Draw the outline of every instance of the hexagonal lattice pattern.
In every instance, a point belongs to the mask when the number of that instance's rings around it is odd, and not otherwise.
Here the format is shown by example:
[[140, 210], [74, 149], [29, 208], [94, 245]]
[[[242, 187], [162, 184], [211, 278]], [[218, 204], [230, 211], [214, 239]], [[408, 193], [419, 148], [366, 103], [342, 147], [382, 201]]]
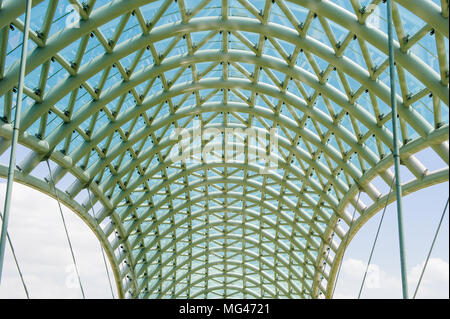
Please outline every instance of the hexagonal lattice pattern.
[[[104, 246], [112, 264], [121, 296], [147, 298], [269, 297], [276, 298], [305, 298], [330, 297], [338, 266], [348, 239], [385, 204], [393, 177], [392, 143], [385, 4], [380, 0], [157, 0], [85, 0], [34, 0], [33, 5], [20, 143], [28, 150], [18, 164], [17, 179], [44, 192], [53, 194], [40, 164], [49, 157], [60, 198], [88, 223]], [[405, 194], [448, 179], [448, 106], [449, 102], [448, 21], [448, 0], [395, 0], [393, 10], [402, 163], [414, 178], [404, 185]], [[278, 170], [262, 175], [259, 166], [247, 160], [224, 163], [222, 151], [209, 163], [172, 162], [168, 157], [177, 142], [168, 136], [176, 128], [189, 128], [195, 119], [204, 127], [278, 129]], [[0, 155], [10, 147], [23, 24], [24, 0], [0, 0]], [[433, 171], [414, 155], [428, 147], [442, 160], [443, 169]], [[8, 167], [0, 165], [0, 174], [5, 176]]]

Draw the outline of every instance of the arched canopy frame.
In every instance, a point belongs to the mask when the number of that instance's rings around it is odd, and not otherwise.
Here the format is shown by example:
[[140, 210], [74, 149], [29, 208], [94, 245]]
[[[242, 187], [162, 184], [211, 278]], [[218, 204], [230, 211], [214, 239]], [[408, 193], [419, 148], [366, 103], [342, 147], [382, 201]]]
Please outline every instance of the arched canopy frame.
[[[40, 163], [49, 157], [61, 200], [84, 219], [100, 240], [111, 262], [121, 297], [155, 297], [147, 292], [169, 272], [175, 275], [169, 290], [186, 283], [200, 289], [192, 295], [188, 287], [172, 296], [205, 296], [211, 291], [228, 297], [237, 292], [257, 296], [245, 286], [232, 286], [246, 278], [245, 255], [241, 258], [243, 266], [222, 276], [236, 279], [233, 284], [212, 286], [215, 276], [196, 279], [175, 262], [167, 263], [165, 247], [173, 247], [173, 261], [179, 257], [177, 245], [189, 243], [200, 234], [213, 238], [217, 227], [241, 229], [241, 237], [249, 236], [250, 247], [264, 237], [269, 226], [272, 244], [262, 250], [276, 255], [279, 249], [289, 248], [288, 258], [274, 257], [273, 263], [286, 263], [289, 276], [258, 272], [261, 282], [271, 282], [260, 287], [261, 296], [273, 296], [330, 297], [339, 263], [350, 238], [382, 207], [387, 195], [375, 179], [380, 176], [384, 187], [392, 182], [392, 140], [387, 67], [387, 41], [383, 1], [375, 0], [363, 6], [359, 1], [237, 0], [170, 1], [166, 0], [96, 0], [80, 1], [33, 0], [33, 18], [26, 72], [24, 108], [19, 143], [28, 150], [17, 166], [17, 180], [53, 196]], [[444, 1], [417, 1], [395, 0], [393, 7], [393, 21], [396, 33], [395, 50], [401, 135], [401, 161], [414, 178], [403, 185], [405, 194], [448, 179], [448, 3]], [[219, 159], [232, 149], [224, 148], [211, 163], [172, 162], [169, 155], [180, 141], [169, 136], [177, 128], [189, 128], [193, 120], [198, 120], [204, 129], [255, 128], [258, 132], [278, 128], [278, 171], [263, 174], [247, 159], [240, 163], [224, 163]], [[18, 37], [23, 30], [24, 0], [3, 0], [0, 5], [0, 153], [5, 153], [10, 146], [18, 70]], [[443, 168], [434, 171], [421, 161], [418, 154], [429, 147]], [[204, 256], [206, 268], [211, 250], [206, 246], [186, 248], [190, 256]], [[222, 235], [225, 251], [233, 252], [234, 235]], [[250, 212], [248, 226], [236, 227], [244, 212]], [[291, 279], [293, 268], [302, 270], [302, 278]], [[357, 209], [356, 220], [351, 220], [349, 204]], [[99, 212], [95, 219], [91, 214], [91, 201]], [[177, 240], [177, 234], [186, 227], [191, 230]], [[0, 165], [0, 175], [6, 176], [6, 166]], [[85, 188], [90, 190], [94, 198], [87, 198]], [[206, 223], [205, 228], [193, 227], [200, 222]], [[184, 261], [190, 268], [197, 260]], [[248, 138], [241, 143], [249, 151]], [[201, 145], [218, 146], [208, 140]], [[359, 191], [365, 199], [356, 201]], [[156, 264], [158, 271], [148, 272]], [[258, 286], [253, 276], [249, 281]]]

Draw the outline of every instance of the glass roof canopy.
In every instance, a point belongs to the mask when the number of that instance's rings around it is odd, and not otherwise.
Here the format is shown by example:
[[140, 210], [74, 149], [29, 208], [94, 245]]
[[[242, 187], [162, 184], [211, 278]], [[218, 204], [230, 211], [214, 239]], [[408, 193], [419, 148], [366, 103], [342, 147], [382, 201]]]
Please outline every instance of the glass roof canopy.
[[[112, 264], [120, 296], [138, 298], [310, 298], [331, 297], [337, 270], [346, 244], [363, 224], [389, 201], [396, 200], [389, 192], [393, 177], [392, 143], [385, 4], [381, 1], [253, 0], [85, 0], [34, 0], [19, 143], [26, 148], [17, 166], [16, 180], [54, 196], [42, 162], [49, 158], [60, 199], [84, 219], [99, 238]], [[448, 179], [448, 108], [449, 102], [448, 1], [396, 0], [393, 5], [398, 102], [401, 134], [401, 161], [414, 178], [403, 185], [405, 195]], [[225, 150], [208, 163], [171, 161], [169, 156], [178, 142], [169, 136], [177, 128], [191, 128], [196, 119], [206, 128], [251, 127], [264, 131], [278, 128], [278, 169], [262, 175], [259, 166], [245, 161], [224, 162]], [[25, 0], [0, 0], [0, 154], [6, 155], [11, 142], [22, 36]], [[442, 169], [432, 170], [414, 155], [429, 147], [443, 161]], [[6, 176], [7, 166], [1, 164], [0, 176]]]

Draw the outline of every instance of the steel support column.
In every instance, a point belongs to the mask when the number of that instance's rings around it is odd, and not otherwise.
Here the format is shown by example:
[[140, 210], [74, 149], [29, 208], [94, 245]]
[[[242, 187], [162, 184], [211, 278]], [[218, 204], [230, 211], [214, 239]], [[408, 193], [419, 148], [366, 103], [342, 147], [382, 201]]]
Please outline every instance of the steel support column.
[[391, 93], [392, 125], [393, 139], [393, 152], [395, 176], [395, 187], [396, 195], [398, 227], [399, 243], [400, 255], [403, 299], [408, 299], [407, 273], [406, 266], [406, 260], [404, 244], [404, 235], [402, 209], [402, 190], [400, 176], [400, 159], [398, 142], [397, 111], [397, 106], [395, 80], [395, 70], [394, 51], [393, 36], [392, 13], [392, 0], [387, 0], [387, 12], [388, 34], [389, 58], [390, 81]]
[[7, 230], [11, 200], [12, 191], [14, 180], [14, 174], [16, 163], [16, 151], [18, 139], [23, 95], [26, 62], [30, 24], [32, 0], [27, 0], [26, 7], [25, 22], [25, 26], [23, 34], [23, 40], [21, 57], [18, 90], [14, 124], [11, 145], [11, 149], [9, 165], [7, 186], [5, 198], [3, 219], [0, 242], [0, 284], [2, 275], [5, 248], [7, 237]]

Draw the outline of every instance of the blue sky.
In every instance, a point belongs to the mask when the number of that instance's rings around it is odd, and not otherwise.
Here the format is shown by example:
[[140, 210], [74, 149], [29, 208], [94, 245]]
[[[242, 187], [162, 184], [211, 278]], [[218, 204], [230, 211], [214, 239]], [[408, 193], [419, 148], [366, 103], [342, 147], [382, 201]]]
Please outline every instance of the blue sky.
[[[449, 194], [448, 190], [449, 184], [445, 182], [422, 190], [403, 198], [406, 257], [408, 272], [412, 278], [409, 284], [409, 291], [411, 296], [415, 288], [417, 281], [416, 275], [410, 273], [425, 260], [440, 218]], [[373, 257], [372, 263], [378, 266], [384, 272], [397, 280], [388, 291], [381, 288], [376, 289], [366, 288], [361, 296], [374, 298], [386, 296], [388, 298], [401, 298], [400, 273], [400, 263], [398, 237], [396, 202], [387, 207], [387, 209]], [[370, 252], [381, 216], [381, 211], [363, 227], [350, 243], [344, 258], [345, 262], [336, 289], [335, 296], [356, 297], [358, 293]], [[420, 289], [417, 297], [425, 297], [448, 298], [449, 225], [448, 209], [432, 254], [433, 266], [428, 266], [425, 278], [433, 272], [434, 266], [443, 266], [442, 275], [432, 283], [437, 289], [429, 288], [433, 292], [424, 294]], [[349, 271], [356, 272], [350, 279], [345, 277], [345, 264]]]
[[[449, 195], [449, 183], [445, 182], [418, 191], [403, 198], [403, 211], [407, 268], [410, 280], [408, 289], [411, 295], [413, 294], [418, 278], [416, 273], [426, 258], [434, 235]], [[400, 265], [396, 201], [387, 207], [384, 219], [375, 251], [371, 263], [375, 265], [388, 276], [390, 276], [390, 288], [365, 289], [361, 297], [375, 298], [379, 297], [394, 298], [401, 298]], [[371, 249], [380, 220], [382, 211], [380, 211], [364, 225], [350, 243], [345, 254], [342, 273], [339, 279], [335, 293], [337, 297], [341, 296], [351, 298], [357, 297]], [[449, 216], [448, 209], [440, 230], [439, 236], [433, 250], [432, 260], [427, 268], [428, 270], [424, 279], [430, 287], [419, 290], [418, 297], [424, 297], [448, 298], [449, 226]], [[414, 155], [428, 167], [431, 172], [440, 169], [446, 165], [431, 149], [426, 149]], [[410, 181], [414, 177], [405, 167], [401, 165], [401, 179], [403, 183]], [[433, 273], [438, 276], [432, 280], [428, 278]], [[345, 265], [350, 276], [345, 276]]]

